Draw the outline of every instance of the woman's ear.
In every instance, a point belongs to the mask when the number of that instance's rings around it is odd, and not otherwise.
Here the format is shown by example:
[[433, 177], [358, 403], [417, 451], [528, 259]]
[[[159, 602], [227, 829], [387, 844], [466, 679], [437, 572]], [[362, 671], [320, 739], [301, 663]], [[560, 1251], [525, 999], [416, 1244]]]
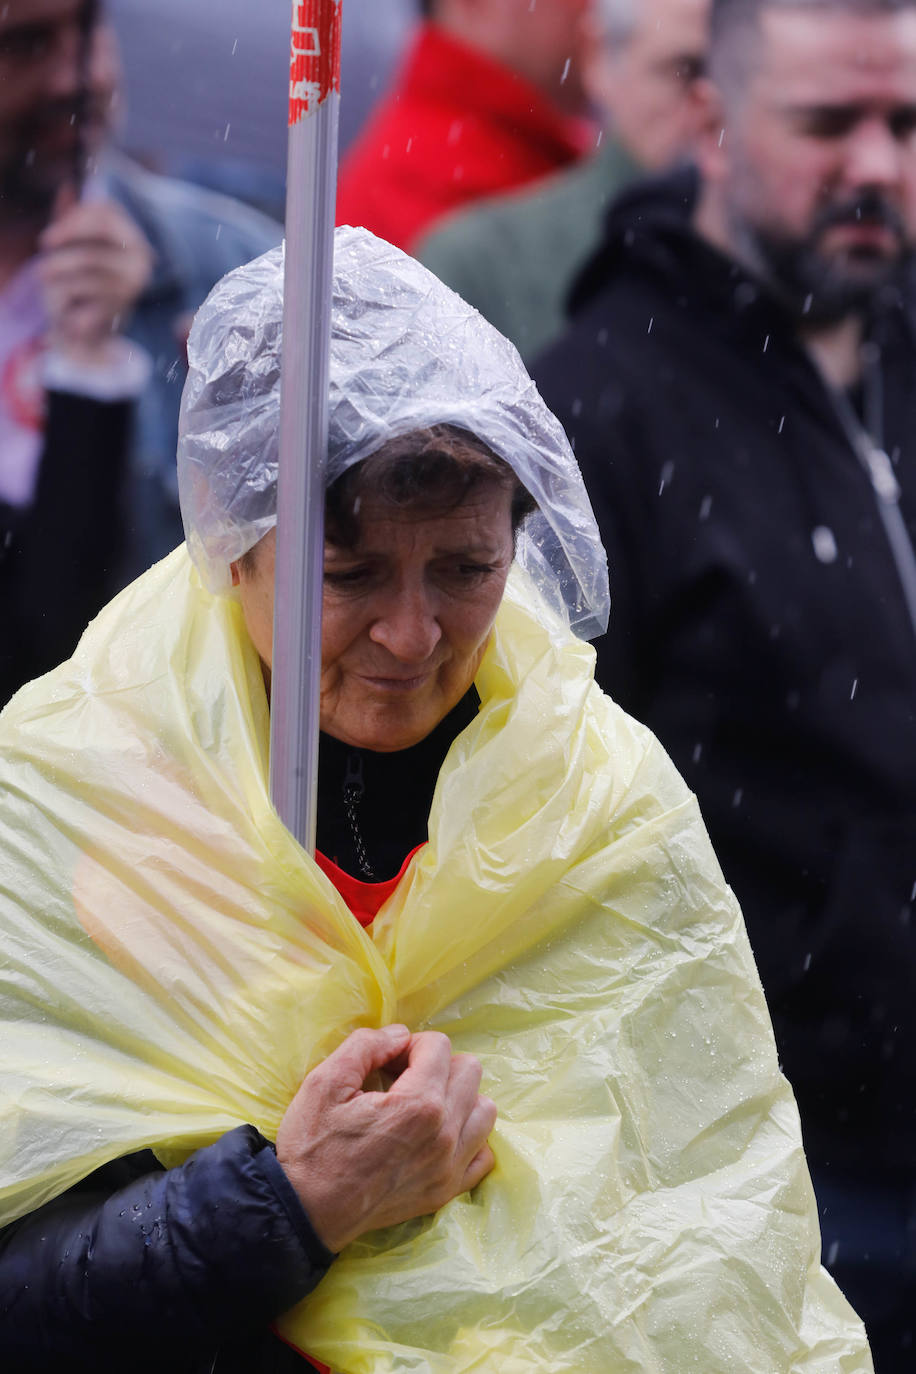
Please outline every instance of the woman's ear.
[[238, 560], [230, 562], [230, 570], [232, 586], [237, 587], [240, 585], [241, 579], [239, 568], [239, 561]]

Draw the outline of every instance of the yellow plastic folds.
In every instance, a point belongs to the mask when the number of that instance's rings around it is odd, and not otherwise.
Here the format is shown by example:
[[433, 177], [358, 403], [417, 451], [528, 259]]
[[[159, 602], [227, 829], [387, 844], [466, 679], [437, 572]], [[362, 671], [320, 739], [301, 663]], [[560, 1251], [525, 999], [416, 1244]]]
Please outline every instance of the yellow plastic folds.
[[235, 604], [204, 592], [183, 551], [178, 551], [118, 598], [88, 630], [71, 662], [21, 692], [0, 719], [0, 1000], [3, 1073], [0, 1131], [0, 1221], [22, 1215], [108, 1159], [150, 1145], [169, 1163], [246, 1120], [271, 1136], [303, 1075], [357, 1026], [398, 1020], [441, 1029], [484, 1061], [485, 1089], [499, 1104], [493, 1175], [435, 1216], [366, 1237], [348, 1249], [313, 1295], [281, 1323], [287, 1338], [344, 1374], [686, 1374], [866, 1373], [872, 1367], [861, 1325], [818, 1263], [819, 1232], [792, 1094], [778, 1071], [769, 1020], [740, 915], [714, 860], [694, 801], [656, 741], [593, 687], [591, 650], [545, 619], [520, 577], [514, 574], [478, 678], [481, 712], [450, 750], [431, 809], [430, 839], [368, 933], [360, 928], [326, 879], [277, 821], [266, 792], [267, 707], [259, 669]]

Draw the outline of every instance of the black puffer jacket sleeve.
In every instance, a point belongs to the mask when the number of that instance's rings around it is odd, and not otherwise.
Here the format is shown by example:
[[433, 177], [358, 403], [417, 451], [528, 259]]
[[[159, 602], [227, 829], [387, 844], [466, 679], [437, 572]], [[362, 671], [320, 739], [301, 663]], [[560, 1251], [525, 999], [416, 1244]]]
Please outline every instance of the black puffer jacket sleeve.
[[113, 1192], [99, 1189], [105, 1170], [0, 1233], [0, 1368], [22, 1374], [67, 1368], [69, 1374], [110, 1374], [150, 1370], [172, 1374], [209, 1369], [220, 1347], [263, 1326], [312, 1291], [334, 1258], [317, 1237], [269, 1143], [251, 1126], [238, 1127], [176, 1168], [145, 1173]]

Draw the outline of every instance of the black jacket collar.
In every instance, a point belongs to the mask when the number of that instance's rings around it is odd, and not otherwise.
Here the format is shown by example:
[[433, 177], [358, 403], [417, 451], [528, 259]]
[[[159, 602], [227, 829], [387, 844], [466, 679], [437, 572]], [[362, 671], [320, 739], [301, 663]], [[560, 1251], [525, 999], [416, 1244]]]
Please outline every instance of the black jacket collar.
[[[683, 166], [665, 175], [637, 182], [614, 201], [606, 216], [602, 241], [574, 282], [568, 302], [569, 313], [574, 316], [621, 279], [642, 276], [669, 290], [685, 310], [707, 312], [739, 336], [770, 339], [791, 344], [797, 335], [797, 321], [758, 277], [700, 237], [691, 225], [701, 183], [696, 167]], [[913, 282], [901, 282], [877, 293], [867, 331], [880, 342], [903, 327], [913, 341], [916, 292]]]

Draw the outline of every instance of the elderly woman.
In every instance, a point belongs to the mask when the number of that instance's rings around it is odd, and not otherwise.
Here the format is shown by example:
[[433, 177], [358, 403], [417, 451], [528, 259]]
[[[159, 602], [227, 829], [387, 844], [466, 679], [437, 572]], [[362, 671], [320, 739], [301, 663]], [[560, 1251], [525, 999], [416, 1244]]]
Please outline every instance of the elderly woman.
[[566, 441], [505, 341], [415, 263], [363, 232], [337, 231], [322, 647], [318, 851], [314, 862], [280, 824], [267, 795], [282, 262], [273, 253], [224, 280], [192, 330], [179, 459], [188, 543], [119, 597], [88, 630], [71, 662], [20, 693], [0, 720], [0, 1006], [4, 1060], [0, 1165], [0, 1351], [9, 1370], [293, 1371], [312, 1358], [343, 1374], [389, 1371], [610, 1374], [871, 1369], [863, 1331], [818, 1262], [818, 1230], [791, 1092], [779, 1073], [769, 1023], [739, 913], [713, 859], [693, 800], [656, 743], [594, 687], [591, 652], [574, 631], [595, 633], [606, 610], [606, 579], [593, 521]]

